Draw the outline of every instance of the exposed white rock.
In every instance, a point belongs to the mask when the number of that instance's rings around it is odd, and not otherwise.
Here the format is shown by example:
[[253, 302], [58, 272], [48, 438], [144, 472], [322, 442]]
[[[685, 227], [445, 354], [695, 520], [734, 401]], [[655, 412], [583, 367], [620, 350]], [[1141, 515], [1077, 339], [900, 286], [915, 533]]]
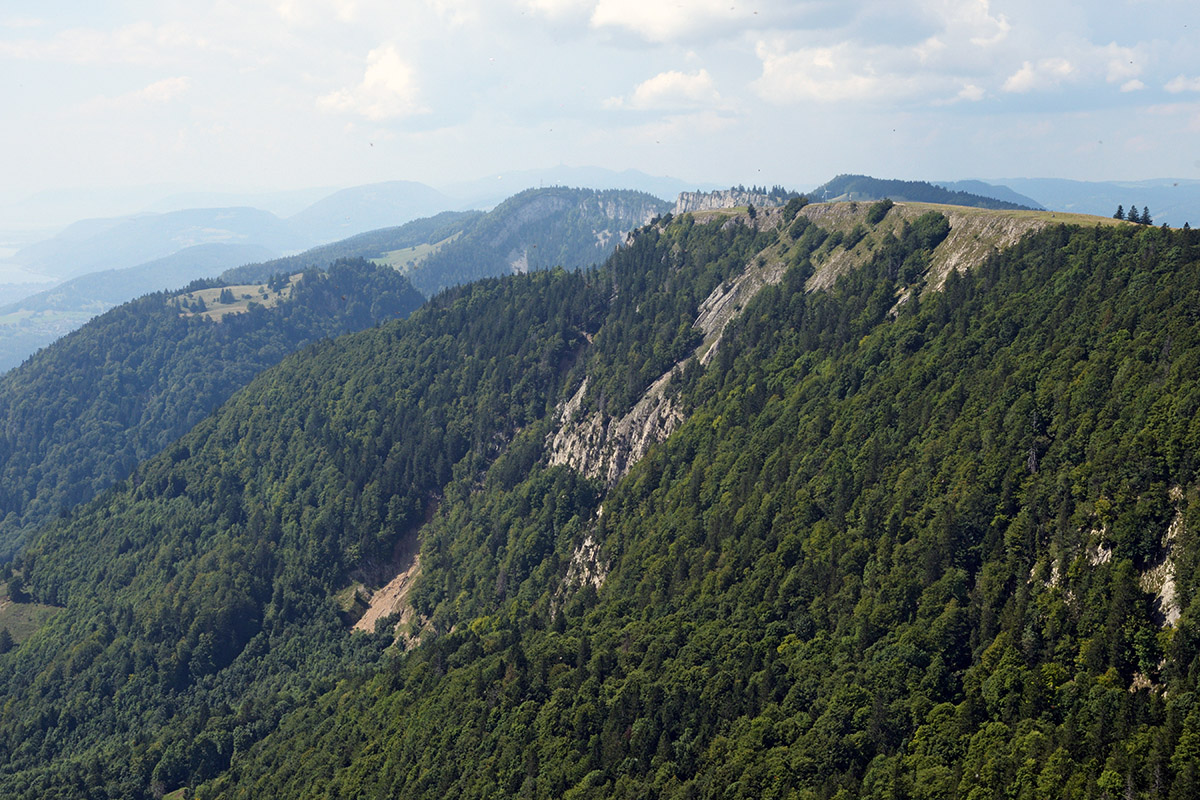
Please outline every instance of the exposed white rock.
[[[629, 412], [618, 419], [597, 411], [587, 415], [582, 414], [582, 404], [589, 384], [586, 378], [572, 397], [559, 407], [557, 430], [549, 438], [550, 464], [570, 466], [583, 474], [613, 485], [654, 445], [666, 439], [685, 418], [665, 390], [671, 380], [686, 362], [685, 358], [668, 370], [653, 383]], [[761, 288], [780, 281], [786, 266], [776, 257], [758, 254], [736, 278], [716, 287], [701, 304], [694, 325], [704, 336], [694, 354], [706, 365], [715, 352], [725, 327]]]
[[517, 274], [526, 274], [529, 270], [528, 248], [523, 248], [509, 253], [508, 260], [509, 267], [512, 273]]
[[774, 207], [782, 204], [767, 195], [761, 193], [729, 189], [710, 192], [682, 192], [678, 197], [673, 213], [677, 214], [730, 208], [753, 205], [757, 208]]
[[[1176, 512], [1164, 536], [1161, 560], [1142, 573], [1140, 583], [1143, 590], [1156, 596], [1158, 610], [1166, 626], [1176, 626], [1181, 615], [1181, 609], [1177, 593], [1174, 554], [1174, 546], [1184, 531], [1183, 515], [1176, 504]], [[1178, 505], [1183, 496], [1181, 487], [1173, 487], [1169, 494], [1170, 499]]]
[[610, 485], [615, 484], [650, 448], [670, 435], [684, 418], [663, 390], [674, 373], [673, 369], [658, 379], [631, 410], [619, 419], [597, 412], [581, 417], [580, 409], [587, 387], [587, 379], [560, 411], [560, 424], [550, 443], [550, 464], [567, 465], [589, 477], [603, 480]]
[[589, 584], [599, 591], [608, 573], [608, 565], [601, 560], [600, 547], [590, 531], [576, 548], [572, 554], [564, 584], [565, 589], [578, 588]]
[[1105, 530], [1101, 529], [1092, 531], [1092, 536], [1094, 543], [1089, 546], [1086, 551], [1086, 556], [1089, 564], [1094, 567], [1110, 562], [1113, 555], [1113, 550], [1104, 543]]

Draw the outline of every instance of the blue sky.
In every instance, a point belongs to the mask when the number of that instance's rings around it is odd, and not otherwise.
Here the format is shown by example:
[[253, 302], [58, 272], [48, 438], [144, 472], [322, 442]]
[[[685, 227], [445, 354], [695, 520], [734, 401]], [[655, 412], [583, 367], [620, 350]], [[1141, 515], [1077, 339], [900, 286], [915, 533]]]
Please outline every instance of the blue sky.
[[910, 179], [1057, 177], [1091, 180], [1200, 177], [1200, 5], [1191, 0], [1012, 0], [662, 0], [256, 0], [53, 3], [7, 0], [0, 12], [0, 91], [5, 111], [0, 140], [5, 201], [41, 191], [157, 186], [228, 191], [261, 191], [406, 179], [438, 185], [517, 169], [592, 165], [716, 183], [778, 183], [806, 189], [844, 171]]

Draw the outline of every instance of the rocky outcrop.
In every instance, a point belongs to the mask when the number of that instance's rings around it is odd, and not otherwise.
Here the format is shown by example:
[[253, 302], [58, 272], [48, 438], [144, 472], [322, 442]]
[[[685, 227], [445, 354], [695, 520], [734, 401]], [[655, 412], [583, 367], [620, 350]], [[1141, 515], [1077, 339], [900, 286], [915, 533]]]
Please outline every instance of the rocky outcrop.
[[564, 583], [564, 589], [568, 591], [590, 585], [599, 591], [608, 573], [608, 565], [602, 560], [599, 544], [590, 531], [574, 550], [568, 567], [568, 571]]
[[838, 277], [869, 262], [882, 237], [888, 233], [900, 235], [903, 225], [930, 211], [936, 211], [945, 215], [950, 223], [950, 234], [934, 249], [927, 278], [927, 291], [939, 291], [951, 271], [964, 272], [981, 264], [991, 253], [1011, 247], [1026, 235], [1059, 221], [1094, 225], [1096, 218], [1037, 212], [998, 212], [984, 209], [916, 203], [897, 203], [882, 222], [872, 226], [866, 223], [869, 203], [838, 202], [809, 204], [798, 213], [828, 231], [846, 234], [861, 224], [869, 233], [852, 248], [839, 247], [819, 252], [813, 260], [815, 271], [807, 286], [810, 291], [832, 288]]
[[1169, 499], [1175, 504], [1176, 512], [1163, 538], [1161, 558], [1142, 574], [1140, 582], [1142, 590], [1156, 597], [1156, 611], [1160, 621], [1165, 626], [1177, 626], [1182, 611], [1177, 591], [1174, 552], [1176, 544], [1184, 532], [1184, 518], [1179, 506], [1183, 498], [1182, 487], [1172, 487], [1169, 493]]
[[731, 189], [708, 192], [684, 192], [679, 195], [672, 213], [677, 214], [720, 209], [726, 209], [751, 205], [757, 208], [772, 207], [782, 205], [777, 199], [762, 193]]
[[603, 480], [609, 485], [615, 484], [651, 447], [669, 436], [684, 418], [664, 391], [675, 371], [673, 368], [654, 382], [635, 406], [621, 418], [614, 418], [599, 412], [583, 415], [581, 411], [588, 384], [586, 378], [574, 395], [560, 410], [560, 423], [550, 442], [550, 464], [568, 466], [589, 477]]
[[[668, 370], [653, 383], [629, 412], [618, 419], [600, 412], [584, 413], [583, 402], [589, 385], [586, 377], [573, 396], [559, 407], [557, 430], [549, 438], [550, 464], [569, 466], [583, 474], [613, 485], [654, 445], [666, 439], [685, 418], [665, 389], [688, 360], [683, 359]], [[716, 287], [701, 304], [694, 325], [702, 334], [702, 341], [693, 354], [706, 365], [719, 346], [722, 333], [727, 325], [762, 287], [779, 282], [785, 270], [785, 265], [774, 250], [757, 255], [736, 278]]]

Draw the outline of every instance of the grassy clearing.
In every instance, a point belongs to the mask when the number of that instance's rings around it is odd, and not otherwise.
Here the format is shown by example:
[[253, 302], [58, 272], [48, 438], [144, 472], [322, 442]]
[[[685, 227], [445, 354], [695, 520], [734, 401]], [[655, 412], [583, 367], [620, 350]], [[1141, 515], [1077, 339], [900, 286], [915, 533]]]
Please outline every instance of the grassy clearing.
[[371, 260], [380, 265], [392, 267], [402, 274], [407, 275], [413, 271], [423, 260], [460, 236], [460, 232], [437, 243], [424, 243], [411, 247], [386, 252], [382, 256]]
[[[179, 295], [170, 300], [181, 310], [181, 316], [198, 316], [219, 322], [228, 315], [248, 312], [251, 303], [256, 303], [266, 308], [274, 307], [291, 296], [294, 284], [300, 279], [301, 273], [291, 276], [287, 285], [278, 291], [273, 290], [266, 284], [246, 284], [200, 290]], [[221, 297], [227, 290], [232, 296], [232, 301], [222, 302]], [[202, 302], [204, 310], [197, 310], [197, 305]]]
[[0, 584], [0, 628], [7, 628], [15, 643], [20, 644], [62, 609], [33, 603], [15, 603], [9, 595], [7, 584]]

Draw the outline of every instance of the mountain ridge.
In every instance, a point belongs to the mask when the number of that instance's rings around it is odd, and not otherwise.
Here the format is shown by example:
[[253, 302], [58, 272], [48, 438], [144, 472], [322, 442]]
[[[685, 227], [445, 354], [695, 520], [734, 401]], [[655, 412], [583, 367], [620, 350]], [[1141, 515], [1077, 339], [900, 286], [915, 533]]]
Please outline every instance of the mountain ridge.
[[[782, 208], [663, 216], [636, 230], [600, 268], [532, 272], [452, 287], [411, 317], [322, 344], [272, 369], [106, 497], [47, 527], [14, 567], [35, 599], [69, 607], [0, 661], [0, 688], [10, 700], [0, 721], [0, 787], [14, 796], [102, 784], [133, 798], [189, 786], [199, 797], [344, 795], [399, 796], [667, 797], [860, 796], [975, 796], [998, 789], [1074, 798], [1159, 784], [1187, 797], [1198, 777], [1192, 753], [1197, 577], [1196, 384], [1200, 328], [1184, 310], [1196, 305], [1200, 236], [1119, 222], [1064, 225], [1047, 212], [980, 212], [987, 220], [1048, 219], [1007, 247], [935, 271], [938, 250], [951, 245], [961, 210], [891, 203], [794, 205]], [[653, 396], [683, 417], [610, 484], [548, 459], [557, 434], [594, 414], [605, 429]], [[417, 541], [421, 565], [401, 631], [386, 616], [373, 633], [351, 634], [336, 597], [403, 543]], [[819, 288], [812, 279], [842, 251], [857, 251], [854, 262]], [[1148, 577], [1166, 563], [1174, 600]], [[91, 690], [113, 675], [121, 698]]]

